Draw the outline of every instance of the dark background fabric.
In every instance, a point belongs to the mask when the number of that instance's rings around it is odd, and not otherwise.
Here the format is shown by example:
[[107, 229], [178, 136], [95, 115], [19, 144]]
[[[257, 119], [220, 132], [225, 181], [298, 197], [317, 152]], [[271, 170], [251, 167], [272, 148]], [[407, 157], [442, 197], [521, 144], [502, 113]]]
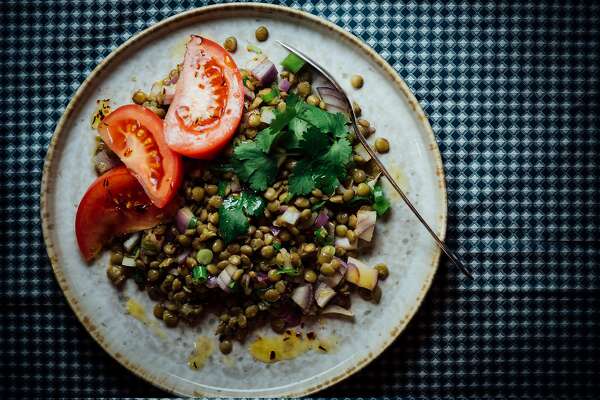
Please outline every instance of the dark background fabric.
[[[281, 3], [319, 15], [354, 33], [378, 51], [405, 79], [429, 116], [443, 156], [448, 186], [448, 243], [475, 272], [475, 280], [468, 280], [444, 260], [424, 303], [404, 333], [381, 357], [352, 377], [318, 395], [325, 396], [389, 396], [433, 398], [489, 398], [496, 397], [593, 399], [600, 394], [600, 273], [598, 269], [600, 212], [599, 124], [600, 6], [592, 1], [473, 2], [442, 1], [430, 2], [286, 1]], [[43, 160], [55, 126], [74, 91], [101, 60], [133, 34], [158, 21], [192, 7], [208, 4], [200, 1], [79, 1], [1, 1], [0, 11], [0, 397], [161, 396], [166, 394], [137, 378], [104, 353], [78, 322], [58, 287], [46, 255], [40, 228], [39, 193]]]

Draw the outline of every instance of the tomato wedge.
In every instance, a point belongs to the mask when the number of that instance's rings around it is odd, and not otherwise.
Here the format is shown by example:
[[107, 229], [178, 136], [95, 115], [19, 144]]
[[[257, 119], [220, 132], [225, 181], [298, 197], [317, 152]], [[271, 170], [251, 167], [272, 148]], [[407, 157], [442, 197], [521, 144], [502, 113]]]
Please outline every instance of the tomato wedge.
[[216, 43], [200, 36], [192, 35], [187, 47], [183, 63], [183, 68], [176, 86], [174, 97], [165, 118], [165, 140], [171, 149], [186, 156], [204, 159], [212, 159], [227, 144], [237, 129], [243, 113], [244, 99], [243, 85], [241, 75], [234, 61], [226, 50]]
[[177, 211], [179, 204], [178, 198], [174, 200], [161, 209], [153, 205], [136, 178], [130, 173], [126, 167], [122, 166], [111, 170], [96, 179], [85, 193], [77, 209], [75, 225], [76, 236], [79, 248], [86, 261], [92, 260], [101, 250], [103, 245], [113, 236], [130, 233], [150, 228], [173, 217]]
[[164, 132], [163, 121], [153, 112], [139, 105], [129, 104], [118, 108], [109, 114], [98, 127], [99, 134], [112, 151], [115, 152], [138, 180], [153, 203], [158, 207], [163, 207], [173, 198], [181, 183], [183, 169], [180, 156], [169, 148], [164, 140]]

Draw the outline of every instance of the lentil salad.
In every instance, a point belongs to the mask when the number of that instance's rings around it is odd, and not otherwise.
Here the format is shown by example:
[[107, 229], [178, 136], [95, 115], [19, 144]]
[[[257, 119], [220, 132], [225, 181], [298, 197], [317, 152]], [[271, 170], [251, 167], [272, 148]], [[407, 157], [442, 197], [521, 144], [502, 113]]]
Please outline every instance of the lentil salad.
[[[171, 328], [183, 322], [193, 325], [208, 312], [218, 313], [219, 350], [226, 354], [232, 351], [234, 340], [242, 341], [254, 327], [267, 323], [278, 333], [298, 324], [305, 315], [333, 315], [352, 317], [351, 293], [356, 291], [364, 298], [377, 303], [382, 295], [379, 283], [390, 274], [385, 264], [370, 267], [359, 261], [360, 250], [372, 242], [376, 218], [387, 213], [391, 207], [378, 181], [379, 172], [359, 143], [347, 129], [344, 111], [311, 71], [291, 55], [282, 61], [281, 73], [267, 57], [259, 53], [245, 69], [240, 69], [244, 93], [243, 114], [231, 140], [217, 157], [210, 161], [184, 160], [182, 183], [178, 192], [180, 203], [175, 215], [154, 226], [126, 235], [112, 237], [109, 246], [112, 252], [106, 276], [119, 288], [130, 278], [156, 302], [152, 314]], [[164, 79], [156, 83], [148, 94], [140, 89], [131, 95], [133, 102], [149, 110], [162, 120], [170, 110], [174, 89], [182, 73], [180, 64]], [[95, 153], [115, 160], [115, 153], [100, 139]], [[366, 119], [359, 119], [359, 129], [368, 137], [376, 130]], [[223, 46], [231, 52], [237, 51], [237, 40], [231, 36]], [[389, 142], [380, 137], [376, 150], [382, 153], [389, 151]], [[256, 34], [257, 40], [268, 40], [267, 27], [260, 27]], [[106, 172], [106, 164], [96, 164], [99, 175]], [[355, 104], [355, 113], [361, 109]]]

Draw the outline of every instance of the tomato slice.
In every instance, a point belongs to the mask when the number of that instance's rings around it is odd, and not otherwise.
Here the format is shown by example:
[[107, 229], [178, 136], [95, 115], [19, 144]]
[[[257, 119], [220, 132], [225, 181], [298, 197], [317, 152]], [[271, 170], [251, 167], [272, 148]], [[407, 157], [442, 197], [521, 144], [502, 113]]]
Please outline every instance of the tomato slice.
[[153, 112], [139, 105], [129, 104], [118, 108], [104, 118], [98, 129], [101, 137], [111, 150], [115, 152], [138, 180], [154, 204], [159, 208], [164, 206], [173, 198], [181, 183], [183, 169], [180, 156], [169, 148], [164, 140], [164, 132], [163, 121]]
[[152, 203], [135, 177], [130, 173], [126, 167], [122, 166], [111, 170], [96, 179], [85, 193], [78, 207], [76, 215], [75, 228], [78, 245], [84, 258], [89, 261], [99, 253], [103, 245], [113, 236], [135, 232], [152, 227], [173, 217], [179, 207], [179, 200], [175, 199], [161, 209], [152, 204]]
[[200, 36], [192, 35], [187, 47], [183, 63], [183, 68], [177, 83], [173, 100], [165, 118], [165, 138], [167, 143], [174, 151], [190, 157], [208, 159], [215, 157], [229, 141], [235, 132], [242, 117], [244, 102], [243, 85], [241, 75], [234, 61], [226, 50], [216, 43]]

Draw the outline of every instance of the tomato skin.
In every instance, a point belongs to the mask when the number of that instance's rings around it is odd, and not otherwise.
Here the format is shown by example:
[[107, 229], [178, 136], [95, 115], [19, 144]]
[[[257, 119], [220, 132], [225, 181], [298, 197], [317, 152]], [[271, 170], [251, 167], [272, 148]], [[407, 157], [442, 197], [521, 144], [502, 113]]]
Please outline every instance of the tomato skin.
[[135, 177], [130, 173], [125, 166], [112, 169], [96, 179], [90, 186], [81, 200], [76, 213], [75, 227], [76, 237], [80, 251], [86, 261], [90, 261], [97, 256], [106, 242], [114, 236], [131, 233], [150, 228], [173, 217], [177, 211], [180, 201], [176, 198], [162, 208], [158, 208], [152, 203]]
[[170, 148], [179, 153], [189, 157], [204, 159], [213, 159], [228, 144], [238, 127], [243, 113], [244, 101], [243, 84], [241, 74], [230, 54], [218, 44], [203, 37], [192, 35], [188, 43], [181, 74], [176, 85], [175, 95], [165, 118], [165, 139]]
[[180, 155], [172, 151], [165, 142], [163, 121], [149, 109], [136, 104], [130, 104], [119, 107], [108, 115], [98, 127], [98, 131], [103, 140], [113, 152], [117, 154], [121, 160], [138, 180], [154, 204], [158, 207], [164, 207], [175, 195], [182, 181], [183, 168]]

